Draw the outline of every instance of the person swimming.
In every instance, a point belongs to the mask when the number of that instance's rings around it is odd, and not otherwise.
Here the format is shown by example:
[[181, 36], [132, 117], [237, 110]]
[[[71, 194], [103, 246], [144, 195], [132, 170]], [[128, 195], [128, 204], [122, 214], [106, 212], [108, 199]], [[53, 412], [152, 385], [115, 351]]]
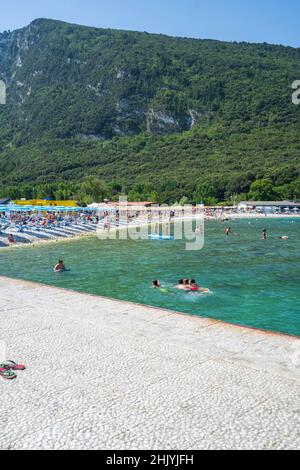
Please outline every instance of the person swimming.
[[229, 228], [226, 228], [224, 232], [225, 234], [225, 235], [229, 236], [232, 232], [232, 231], [231, 227], [227, 227]]
[[200, 286], [199, 287], [194, 279], [192, 280], [190, 280], [189, 283], [189, 287], [191, 291], [199, 291], [201, 289]]
[[267, 239], [267, 230], [268, 229], [264, 228], [262, 234], [263, 232], [262, 238], [265, 242]]
[[189, 290], [189, 286], [188, 283], [189, 281], [185, 279], [180, 279], [178, 282], [178, 286], [177, 284], [176, 289], [181, 290], [185, 290], [185, 291]]
[[196, 281], [194, 279], [189, 282], [190, 291], [192, 292], [196, 292], [209, 293], [210, 291], [209, 289], [205, 288], [202, 287], [198, 285]]
[[66, 271], [66, 268], [64, 264], [63, 260], [59, 260], [55, 267], [54, 268], [54, 272], [58, 273]]
[[160, 293], [165, 294], [172, 294], [173, 296], [172, 291], [171, 291], [166, 287], [162, 286], [161, 282], [158, 280], [154, 280], [152, 283], [152, 288], [158, 290]]

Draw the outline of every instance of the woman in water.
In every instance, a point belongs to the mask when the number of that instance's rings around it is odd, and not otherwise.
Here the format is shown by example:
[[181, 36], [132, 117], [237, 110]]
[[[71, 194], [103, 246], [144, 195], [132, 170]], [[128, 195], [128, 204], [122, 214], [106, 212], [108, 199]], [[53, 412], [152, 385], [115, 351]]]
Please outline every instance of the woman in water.
[[209, 291], [209, 289], [201, 287], [197, 284], [195, 280], [191, 280], [190, 283], [190, 291], [195, 292], [201, 292], [208, 293]]
[[64, 264], [63, 260], [59, 260], [57, 265], [54, 268], [54, 272], [58, 273], [66, 271], [66, 268]]
[[199, 291], [200, 289], [200, 288], [197, 284], [195, 280], [194, 279], [189, 282], [189, 287], [191, 291]]

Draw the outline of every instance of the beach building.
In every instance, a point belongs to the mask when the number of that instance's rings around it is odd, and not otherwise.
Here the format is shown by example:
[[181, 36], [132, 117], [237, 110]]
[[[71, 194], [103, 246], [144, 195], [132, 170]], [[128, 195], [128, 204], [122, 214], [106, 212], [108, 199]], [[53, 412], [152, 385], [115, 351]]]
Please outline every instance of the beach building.
[[28, 200], [23, 199], [19, 200], [13, 201], [15, 205], [26, 206], [30, 206], [61, 207], [75, 207], [77, 206], [76, 201], [72, 200], [59, 200], [61, 201], [55, 200], [40, 200], [42, 199]]
[[152, 207], [154, 203], [149, 201], [141, 202], [134, 202], [122, 201], [120, 202], [114, 202], [98, 203], [94, 203], [87, 206], [90, 208], [97, 209], [101, 211], [115, 212], [118, 211], [124, 211], [130, 212], [135, 211], [140, 212], [144, 210], [148, 210]]
[[130, 202], [126, 201], [122, 202], [123, 201], [119, 202], [108, 203], [108, 205], [112, 207], [117, 209], [119, 208], [126, 207], [129, 209], [135, 209], [139, 210], [143, 208], [150, 208], [154, 203], [149, 201], [139, 202]]
[[250, 211], [254, 211], [264, 213], [295, 213], [300, 212], [300, 203], [289, 201], [243, 201], [238, 204], [237, 209], [241, 212]]

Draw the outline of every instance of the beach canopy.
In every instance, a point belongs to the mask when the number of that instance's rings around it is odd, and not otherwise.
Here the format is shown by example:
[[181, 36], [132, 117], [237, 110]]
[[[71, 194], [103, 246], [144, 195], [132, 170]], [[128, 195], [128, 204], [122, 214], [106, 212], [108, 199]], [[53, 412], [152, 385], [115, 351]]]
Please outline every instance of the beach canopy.
[[80, 207], [52, 206], [34, 206], [30, 205], [26, 206], [21, 206], [13, 204], [7, 205], [0, 205], [0, 212], [6, 212], [4, 213], [11, 212], [55, 212], [62, 213], [73, 212], [71, 213], [78, 212], [92, 212], [96, 209]]

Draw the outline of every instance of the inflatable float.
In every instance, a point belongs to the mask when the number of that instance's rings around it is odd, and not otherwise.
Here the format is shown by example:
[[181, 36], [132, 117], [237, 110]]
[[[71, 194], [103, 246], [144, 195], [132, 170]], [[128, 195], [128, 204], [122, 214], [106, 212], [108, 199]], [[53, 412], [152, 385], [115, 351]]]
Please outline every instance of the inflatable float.
[[150, 240], [154, 240], [167, 241], [171, 241], [175, 240], [174, 236], [155, 235], [149, 235], [148, 238]]

